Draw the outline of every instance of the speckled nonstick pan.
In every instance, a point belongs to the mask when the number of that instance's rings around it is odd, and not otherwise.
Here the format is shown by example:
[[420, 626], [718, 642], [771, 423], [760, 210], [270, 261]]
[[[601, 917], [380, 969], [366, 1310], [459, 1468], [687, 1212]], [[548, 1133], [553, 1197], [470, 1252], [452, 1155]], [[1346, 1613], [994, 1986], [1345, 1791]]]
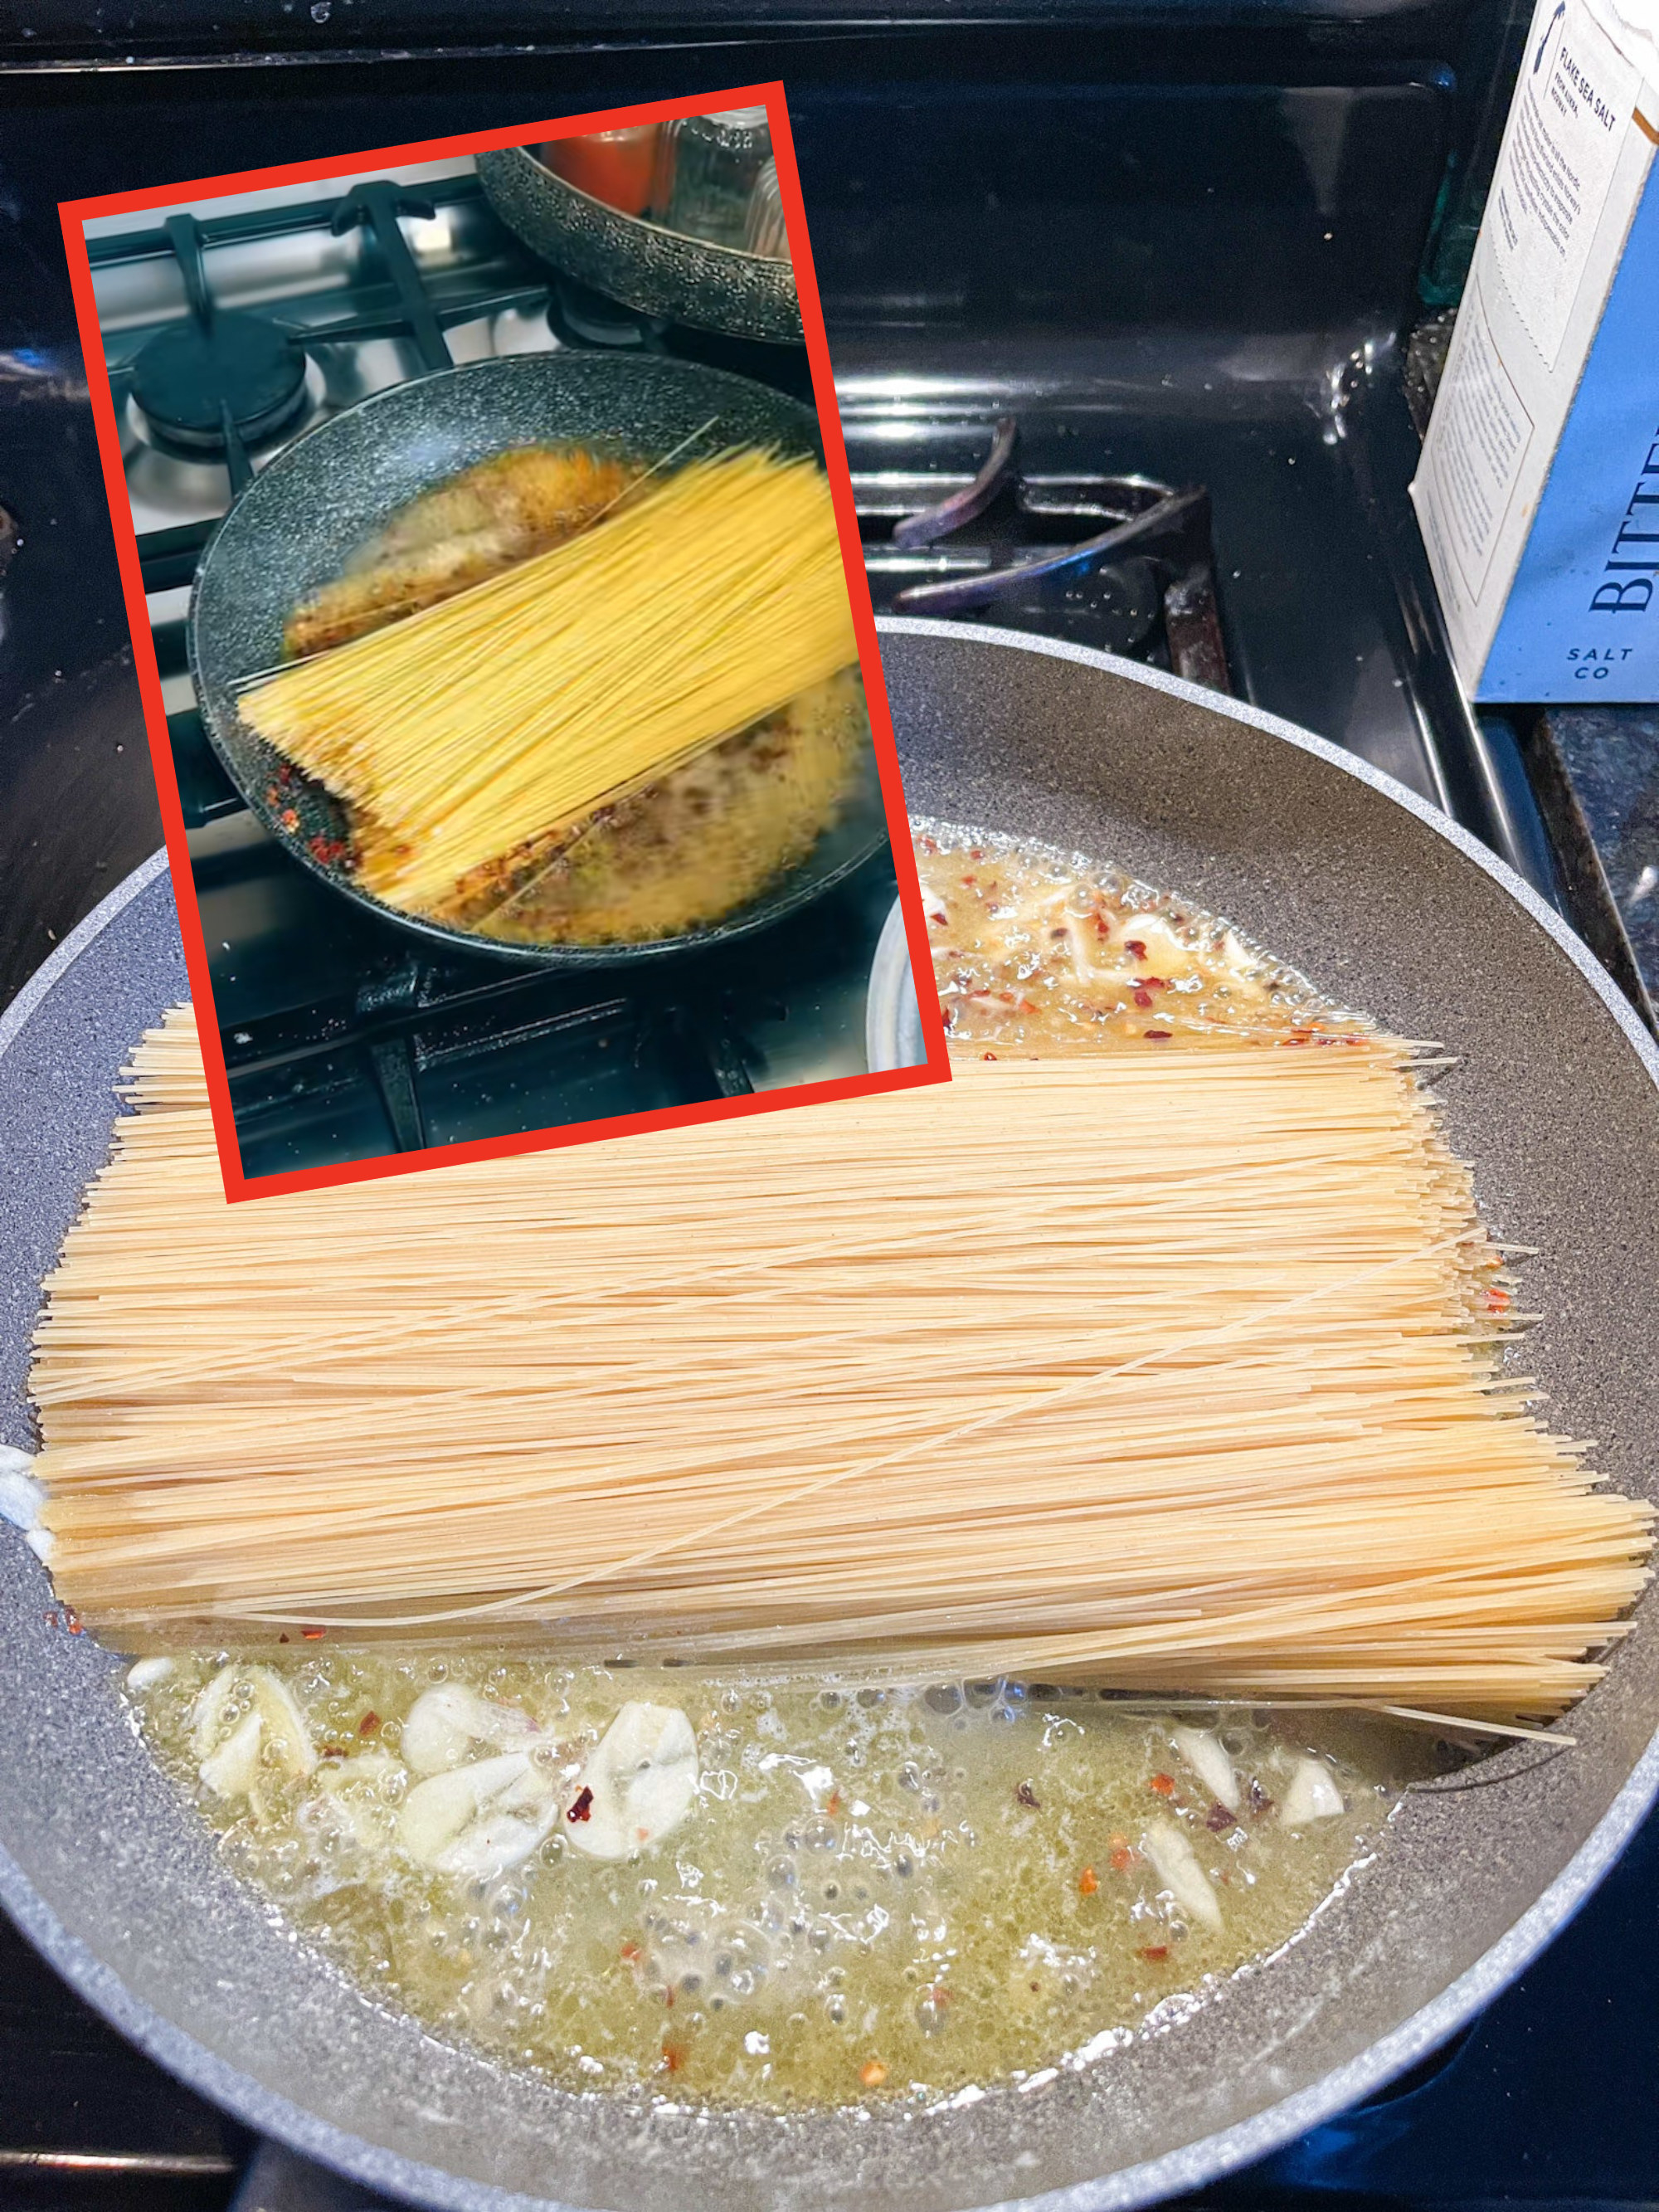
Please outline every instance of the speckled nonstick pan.
[[540, 968], [612, 967], [709, 947], [768, 928], [840, 882], [883, 843], [887, 833], [873, 752], [868, 752], [852, 801], [801, 863], [717, 925], [670, 939], [611, 945], [513, 944], [407, 916], [365, 892], [347, 867], [313, 851], [343, 838], [344, 813], [322, 786], [291, 770], [279, 786], [282, 756], [245, 726], [235, 708], [238, 681], [282, 661], [283, 625], [309, 592], [340, 573], [347, 556], [420, 493], [496, 453], [532, 443], [570, 441], [654, 460], [710, 424], [686, 456], [753, 444], [823, 458], [818, 427], [811, 410], [760, 384], [672, 358], [558, 353], [504, 357], [436, 373], [380, 392], [293, 443], [255, 477], [213, 538], [193, 587], [187, 628], [191, 662], [207, 737], [242, 798], [295, 859], [343, 895], [410, 933], [453, 949]]
[[[1046, 2212], [1103, 2212], [1207, 2182], [1328, 2116], [1424, 2056], [1499, 1989], [1570, 1916], [1625, 1842], [1659, 1782], [1659, 1663], [1650, 1598], [1605, 1683], [1572, 1717], [1573, 1747], [1519, 1747], [1404, 1802], [1377, 1856], [1297, 1941], [1194, 2011], [1077, 2072], [928, 2112], [830, 2113], [788, 2124], [763, 2114], [641, 2113], [597, 2096], [579, 2100], [435, 2040], [351, 1989], [228, 1874], [198, 1820], [150, 1765], [116, 1704], [114, 1662], [48, 1624], [46, 1577], [23, 1544], [0, 1528], [0, 1897], [70, 1979], [157, 2058], [255, 2126], [373, 2185], [465, 2212], [547, 2202], [629, 2212], [954, 2212], [1035, 2197]], [[1443, 1081], [1449, 1121], [1502, 1231], [1544, 1250], [1526, 1269], [1529, 1301], [1548, 1317], [1528, 1346], [1562, 1425], [1601, 1439], [1598, 1460], [1620, 1486], [1653, 1487], [1656, 1385], [1650, 1315], [1659, 1218], [1659, 1057], [1591, 957], [1499, 863], [1398, 787], [1285, 726], [1125, 663], [992, 631], [894, 622], [883, 642], [910, 797], [919, 808], [1112, 856], [1224, 912], [1341, 995], [1417, 1036], [1443, 1038], [1462, 1064]], [[0, 1275], [7, 1298], [0, 1422], [22, 1437], [26, 1340], [41, 1279], [109, 1135], [112, 1080], [137, 1031], [185, 987], [166, 877], [132, 878], [57, 955], [0, 1026]]]
[[792, 264], [703, 241], [612, 209], [560, 179], [526, 147], [479, 152], [475, 161], [483, 191], [501, 219], [540, 256], [595, 289], [648, 314], [666, 316], [705, 330], [750, 339], [799, 344], [803, 330]]

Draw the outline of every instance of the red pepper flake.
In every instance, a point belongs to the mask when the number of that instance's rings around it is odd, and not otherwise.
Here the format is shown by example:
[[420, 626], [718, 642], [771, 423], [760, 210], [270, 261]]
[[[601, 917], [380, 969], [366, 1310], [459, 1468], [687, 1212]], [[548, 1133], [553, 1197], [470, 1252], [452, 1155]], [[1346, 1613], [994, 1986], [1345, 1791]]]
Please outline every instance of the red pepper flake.
[[671, 1986], [666, 1986], [664, 1990], [664, 2000], [666, 2008], [672, 2008], [675, 2003], [676, 1995], [674, 1989]]
[[366, 1712], [360, 1722], [358, 1732], [361, 1736], [368, 1736], [377, 1731], [380, 1725], [380, 1717], [373, 1710]]
[[278, 1641], [279, 1644], [286, 1645], [291, 1641], [287, 1632], [283, 1632], [279, 1636]]
[[331, 866], [343, 860], [349, 849], [345, 840], [328, 838], [321, 833], [315, 833], [307, 841], [307, 850], [320, 865]]
[[1134, 1863], [1136, 1854], [1126, 1843], [1120, 1841], [1115, 1844], [1110, 1852], [1109, 1863], [1113, 1871], [1120, 1874], [1127, 1873]]
[[987, 1052], [981, 1055], [985, 1061], [994, 1061], [999, 1058], [995, 1053]]
[[280, 794], [277, 786], [273, 782], [267, 788], [265, 796], [267, 804], [274, 808], [279, 804]]
[[1097, 936], [1103, 939], [1110, 936], [1110, 925], [1104, 917], [1097, 915], [1095, 918], [1095, 927]]
[[1152, 993], [1147, 988], [1137, 987], [1133, 993], [1134, 1004], [1144, 1009], [1150, 1009], [1154, 1002]]
[[1018, 1802], [1032, 1809], [1041, 1809], [1040, 1802], [1029, 1782], [1022, 1781], [1017, 1787], [1015, 1794]]
[[982, 860], [984, 857], [984, 852], [982, 848], [969, 848], [969, 857], [975, 862]]
[[1085, 1896], [1094, 1895], [1098, 1888], [1098, 1879], [1093, 1866], [1084, 1868], [1079, 1877], [1078, 1886], [1080, 1893]]
[[930, 836], [923, 835], [917, 839], [918, 848], [927, 854], [936, 854], [939, 848], [936, 841]]
[[839, 1790], [835, 1790], [825, 1805], [827, 1813], [833, 1816], [840, 1812], [842, 1806], [842, 1800]]
[[1154, 1030], [1149, 1029], [1143, 1033], [1146, 1039], [1149, 1041], [1160, 1042], [1170, 1041], [1173, 1033], [1164, 1030]]
[[977, 878], [972, 875], [966, 875], [960, 879], [964, 887], [971, 887], [976, 884]]
[[1513, 1302], [1510, 1294], [1500, 1286], [1493, 1285], [1488, 1287], [1486, 1296], [1488, 1310], [1495, 1313], [1506, 1311]]
[[290, 806], [283, 809], [279, 817], [283, 828], [291, 834], [297, 832], [300, 826], [300, 817], [296, 810]]
[[1164, 1772], [1159, 1771], [1151, 1778], [1149, 1786], [1157, 1793], [1167, 1798], [1174, 1794], [1176, 1785], [1173, 1778]]
[[1206, 1817], [1206, 1826], [1212, 1832], [1220, 1833], [1227, 1832], [1237, 1824], [1235, 1814], [1218, 1801], [1213, 1803]]
[[664, 2067], [668, 2073], [674, 2074], [681, 2070], [684, 2062], [684, 2054], [680, 2047], [673, 2044], [665, 2042], [663, 2046], [662, 2054]]
[[1152, 992], [1169, 988], [1169, 980], [1149, 975], [1139, 979], [1139, 987]]
[[952, 1994], [946, 1985], [936, 1984], [930, 1986], [926, 1994], [928, 2000], [939, 2008], [948, 2007], [952, 2001]]
[[1141, 1947], [1139, 1955], [1148, 1962], [1160, 1962], [1168, 1959], [1170, 1947], [1165, 1945]]
[[1143, 940], [1126, 940], [1126, 950], [1138, 959], [1146, 958], [1146, 947]]
[[58, 1626], [58, 1617], [55, 1610], [49, 1609], [45, 1612], [43, 1618], [46, 1625], [55, 1627]]
[[591, 1787], [584, 1786], [567, 1812], [567, 1820], [572, 1823], [583, 1823], [590, 1819], [593, 1794]]
[[303, 1640], [319, 1640], [323, 1638], [326, 1632], [324, 1627], [305, 1628], [301, 1632]]
[[888, 2068], [881, 2062], [872, 2058], [860, 2069], [859, 2077], [862, 2085], [867, 2088], [876, 2088], [884, 2085], [888, 2077]]
[[643, 1956], [641, 1948], [637, 1944], [629, 1941], [621, 1947], [620, 1955], [623, 1961], [630, 1965], [637, 1964]]

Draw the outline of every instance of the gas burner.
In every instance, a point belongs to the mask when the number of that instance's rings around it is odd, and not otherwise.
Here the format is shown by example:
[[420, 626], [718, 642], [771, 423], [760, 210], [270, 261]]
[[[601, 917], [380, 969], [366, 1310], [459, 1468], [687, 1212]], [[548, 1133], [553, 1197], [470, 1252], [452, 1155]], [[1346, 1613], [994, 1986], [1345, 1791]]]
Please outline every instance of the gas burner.
[[1231, 687], [1215, 595], [1209, 495], [1202, 485], [1174, 486], [1142, 476], [1057, 479], [1022, 473], [1018, 422], [1008, 416], [994, 425], [988, 458], [974, 476], [932, 505], [916, 506], [927, 479], [866, 479], [858, 500], [868, 574], [878, 608], [939, 617], [979, 613], [1005, 627], [1036, 632], [1164, 665], [1183, 677], [1226, 692]]
[[556, 342], [567, 347], [600, 347], [615, 350], [660, 351], [666, 322], [621, 303], [561, 273], [557, 275], [549, 295], [547, 322]]
[[289, 422], [305, 399], [307, 362], [304, 350], [278, 325], [259, 316], [216, 310], [205, 285], [198, 228], [191, 216], [171, 216], [165, 226], [183, 273], [191, 319], [159, 333], [143, 347], [132, 364], [131, 385], [133, 399], [160, 438], [193, 452], [223, 453], [267, 437]]

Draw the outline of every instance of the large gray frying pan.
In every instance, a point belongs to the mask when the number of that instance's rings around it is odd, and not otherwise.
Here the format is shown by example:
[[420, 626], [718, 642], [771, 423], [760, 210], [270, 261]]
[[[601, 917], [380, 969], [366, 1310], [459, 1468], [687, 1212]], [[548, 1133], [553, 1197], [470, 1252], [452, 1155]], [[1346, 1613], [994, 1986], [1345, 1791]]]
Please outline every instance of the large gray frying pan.
[[557, 352], [502, 357], [434, 373], [376, 394], [295, 441], [253, 479], [214, 537], [195, 580], [189, 612], [188, 649], [206, 733], [227, 774], [246, 802], [296, 861], [385, 921], [448, 948], [544, 968], [612, 967], [714, 946], [769, 928], [839, 883], [884, 842], [887, 832], [873, 750], [867, 750], [850, 803], [801, 862], [720, 922], [672, 939], [606, 945], [516, 944], [411, 917], [372, 896], [332, 853], [343, 842], [344, 813], [324, 787], [292, 769], [240, 720], [235, 703], [240, 682], [282, 661], [283, 627], [295, 606], [412, 498], [492, 455], [528, 444], [574, 442], [650, 461], [684, 447], [684, 459], [749, 444], [823, 458], [818, 424], [811, 410], [757, 382], [672, 358]]
[[[1571, 1748], [1521, 1746], [1405, 1801], [1380, 1853], [1299, 1940], [1184, 2019], [1084, 2071], [949, 2111], [826, 2114], [793, 2125], [758, 2114], [641, 2113], [597, 2097], [578, 2100], [438, 2042], [347, 1986], [228, 1875], [200, 1825], [155, 1771], [117, 1707], [114, 1662], [46, 1622], [47, 1585], [31, 1553], [0, 1529], [0, 1897], [49, 1957], [91, 2001], [164, 2064], [253, 2125], [374, 2185], [459, 2212], [507, 2212], [514, 2201], [636, 2212], [951, 2212], [1036, 2198], [1046, 2212], [1100, 2212], [1209, 2181], [1370, 2092], [1437, 2045], [1507, 1982], [1574, 1911], [1624, 1844], [1659, 1784], [1659, 1662], [1650, 1601], [1607, 1681], [1573, 1717]], [[1511, 873], [1404, 790], [1286, 725], [1108, 657], [986, 629], [888, 623], [886, 666], [912, 803], [934, 812], [1109, 854], [1219, 909], [1347, 998], [1414, 1036], [1443, 1038], [1462, 1063], [1443, 1085], [1452, 1127], [1504, 1233], [1544, 1249], [1527, 1282], [1549, 1321], [1530, 1346], [1560, 1422], [1601, 1439], [1600, 1462], [1617, 1485], [1650, 1489], [1659, 1409], [1649, 1318], [1659, 1212], [1659, 1057], [1593, 959]], [[132, 878], [58, 952], [0, 1026], [0, 1127], [7, 1131], [0, 1250], [6, 1306], [0, 1421], [21, 1436], [25, 1342], [42, 1276], [109, 1136], [112, 1079], [135, 1034], [185, 987], [166, 877], [156, 865]]]

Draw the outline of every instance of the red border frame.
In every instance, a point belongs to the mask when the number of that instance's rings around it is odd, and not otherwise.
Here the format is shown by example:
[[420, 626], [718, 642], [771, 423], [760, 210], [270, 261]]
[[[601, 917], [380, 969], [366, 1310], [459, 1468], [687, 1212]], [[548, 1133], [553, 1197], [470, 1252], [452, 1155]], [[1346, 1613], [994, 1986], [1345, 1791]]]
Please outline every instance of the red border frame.
[[[772, 82], [364, 152], [60, 203], [59, 211], [191, 988], [198, 1005], [213, 1006], [207, 951], [195, 890], [83, 228], [90, 217], [176, 207], [182, 202], [293, 184], [377, 173], [392, 167], [741, 106], [766, 106], [812, 377], [914, 975], [932, 977], [932, 964], [819, 299], [782, 83]], [[928, 1057], [922, 1066], [805, 1084], [784, 1091], [681, 1107], [250, 1179], [244, 1177], [217, 1021], [202, 1027], [204, 1068], [228, 1201], [232, 1202], [508, 1156], [949, 1080], [948, 1060], [937, 998], [918, 990]]]

